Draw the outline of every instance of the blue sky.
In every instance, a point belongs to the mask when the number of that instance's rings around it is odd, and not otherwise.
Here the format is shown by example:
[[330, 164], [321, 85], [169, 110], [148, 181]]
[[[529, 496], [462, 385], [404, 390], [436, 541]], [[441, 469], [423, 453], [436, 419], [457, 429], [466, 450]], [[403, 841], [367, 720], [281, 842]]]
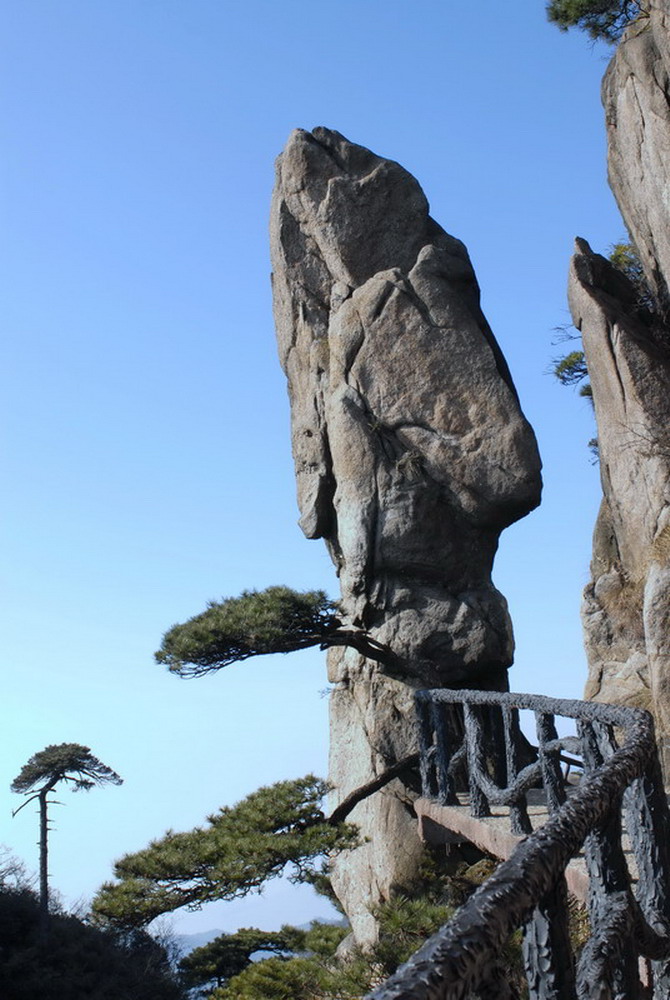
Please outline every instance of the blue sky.
[[[503, 535], [494, 580], [510, 602], [518, 642], [512, 688], [579, 697], [586, 677], [578, 614], [600, 486], [585, 443], [594, 434], [588, 404], [545, 374], [553, 355], [552, 328], [568, 321], [564, 287], [573, 237], [581, 234], [602, 252], [625, 232], [606, 182], [604, 134], [598, 87], [609, 53], [578, 34], [562, 34], [546, 22], [542, 0], [461, 2], [346, 0], [336, 3], [204, 0], [9, 0], [2, 9], [0, 119], [6, 153], [1, 170], [3, 342], [2, 389], [5, 483], [2, 502], [5, 671], [0, 776], [0, 839], [35, 868], [37, 826], [29, 808], [12, 820], [9, 784], [29, 755], [53, 742], [83, 742], [125, 778], [125, 785], [76, 797], [64, 792], [52, 839], [51, 880], [68, 901], [89, 897], [110, 874], [112, 860], [171, 829], [185, 829], [265, 783], [327, 769], [327, 685], [322, 654], [313, 652], [247, 661], [211, 678], [181, 682], [153, 663], [164, 630], [202, 609], [207, 600], [274, 583], [338, 590], [322, 543], [305, 541], [297, 527], [286, 390], [276, 356], [271, 310], [267, 225], [274, 161], [292, 128], [323, 124], [407, 166], [423, 185], [436, 221], [467, 244], [480, 281], [484, 309], [509, 362], [526, 414], [536, 429], [546, 471], [543, 507]], [[263, 898], [179, 917], [179, 931], [306, 920], [326, 911], [318, 900], [280, 884]]]

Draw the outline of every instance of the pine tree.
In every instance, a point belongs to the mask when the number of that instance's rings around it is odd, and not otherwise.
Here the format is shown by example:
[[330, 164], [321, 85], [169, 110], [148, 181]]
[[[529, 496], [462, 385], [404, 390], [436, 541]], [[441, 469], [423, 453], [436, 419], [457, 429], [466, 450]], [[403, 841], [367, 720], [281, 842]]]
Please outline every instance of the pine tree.
[[571, 27], [577, 27], [587, 32], [591, 38], [614, 43], [620, 38], [624, 30], [635, 20], [648, 16], [649, 6], [647, 0], [551, 0], [547, 5], [547, 15], [550, 21], [554, 23], [562, 30], [567, 30]]
[[204, 987], [210, 985], [221, 987], [226, 981], [242, 972], [251, 962], [253, 955], [258, 952], [264, 952], [286, 957], [294, 952], [304, 950], [306, 932], [292, 927], [283, 927], [279, 932], [262, 931], [256, 928], [243, 928], [231, 934], [222, 934], [203, 946], [195, 949], [179, 962], [179, 968], [185, 983], [189, 988]]
[[324, 873], [324, 855], [355, 845], [356, 835], [355, 827], [330, 822], [322, 810], [321, 803], [327, 791], [327, 784], [311, 774], [301, 779], [281, 782], [259, 789], [234, 806], [222, 808], [208, 819], [207, 825], [184, 833], [169, 832], [143, 850], [123, 857], [114, 866], [117, 882], [103, 885], [93, 901], [92, 912], [99, 923], [127, 927], [143, 927], [159, 915], [184, 907], [196, 909], [206, 902], [239, 898], [253, 892], [260, 892], [267, 881], [288, 871], [291, 881], [316, 883]]
[[42, 941], [47, 939], [49, 919], [48, 860], [48, 815], [49, 795], [57, 785], [63, 782], [70, 784], [73, 791], [89, 790], [96, 785], [112, 784], [119, 785], [123, 782], [118, 774], [93, 755], [89, 748], [76, 743], [64, 743], [49, 746], [31, 757], [11, 784], [11, 791], [29, 796], [24, 803], [14, 811], [13, 816], [35, 799], [39, 800], [40, 823], [40, 926]]
[[170, 671], [184, 677], [199, 676], [253, 656], [271, 653], [287, 653], [315, 646], [351, 645], [368, 657], [393, 666], [396, 661], [391, 651], [377, 643], [362, 629], [345, 627], [339, 615], [337, 605], [322, 591], [299, 592], [285, 586], [273, 586], [261, 591], [244, 591], [240, 596], [226, 598], [219, 602], [210, 602], [206, 610], [183, 623], [174, 626], [164, 634], [161, 647], [155, 655], [156, 661], [167, 665]]

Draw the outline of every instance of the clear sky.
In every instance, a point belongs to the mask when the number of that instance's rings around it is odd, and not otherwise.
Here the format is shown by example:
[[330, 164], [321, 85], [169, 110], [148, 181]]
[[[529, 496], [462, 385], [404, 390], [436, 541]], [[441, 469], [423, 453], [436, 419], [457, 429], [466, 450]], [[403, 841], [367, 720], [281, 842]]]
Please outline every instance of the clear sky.
[[[207, 600], [274, 583], [338, 590], [323, 544], [305, 540], [297, 527], [285, 384], [276, 356], [271, 310], [267, 225], [274, 161], [292, 128], [325, 125], [407, 166], [423, 185], [438, 223], [467, 244], [480, 281], [484, 309], [509, 362], [526, 413], [535, 428], [546, 468], [543, 507], [503, 535], [494, 581], [509, 599], [518, 641], [512, 689], [579, 697], [586, 677], [578, 614], [600, 486], [585, 443], [594, 433], [588, 403], [547, 376], [554, 327], [567, 322], [566, 273], [574, 235], [584, 236], [601, 252], [624, 234], [607, 182], [599, 85], [609, 52], [578, 34], [562, 34], [546, 22], [543, 0], [456, 2], [452, 0], [340, 0], [332, 3], [262, 0], [5, 0], [0, 16], [0, 125], [5, 153], [1, 170], [3, 343], [2, 386], [5, 485], [1, 516], [4, 554], [0, 790], [0, 840], [36, 868], [37, 819], [28, 808], [12, 820], [9, 784], [28, 757], [51, 742], [82, 742], [126, 779], [123, 786], [61, 797], [52, 838], [51, 880], [68, 902], [91, 896], [117, 857], [172, 829], [186, 829], [262, 784], [327, 769], [327, 685], [323, 655], [315, 652], [247, 661], [210, 678], [182, 681], [165, 673], [152, 658], [165, 628], [203, 609]], [[178, 931], [301, 922], [325, 912], [324, 903], [281, 885], [249, 904], [224, 904], [178, 919]]]

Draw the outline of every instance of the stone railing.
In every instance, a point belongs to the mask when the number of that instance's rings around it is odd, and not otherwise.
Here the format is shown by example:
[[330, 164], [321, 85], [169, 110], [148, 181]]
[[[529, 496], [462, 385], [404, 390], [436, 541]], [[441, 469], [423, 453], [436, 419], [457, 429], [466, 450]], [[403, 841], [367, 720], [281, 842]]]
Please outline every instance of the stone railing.
[[[626, 1000], [670, 998], [670, 820], [657, 757], [651, 716], [642, 710], [521, 694], [440, 690], [417, 692], [423, 795], [443, 805], [469, 804], [472, 815], [486, 819], [492, 806], [508, 806], [512, 833], [524, 834], [511, 855], [456, 913], [406, 964], [369, 996], [369, 1000], [453, 1000], [474, 997], [504, 999], [516, 996], [500, 971], [499, 955], [515, 931], [520, 929], [529, 1000]], [[569, 931], [565, 868], [582, 850], [589, 878], [589, 937], [575, 958]], [[527, 806], [528, 790], [541, 787], [549, 816], [544, 824], [533, 833]], [[567, 753], [581, 758], [582, 778], [567, 789], [560, 759]], [[519, 709], [535, 713], [538, 747], [534, 753], [519, 726]], [[557, 716], [576, 720], [577, 737], [558, 739], [555, 721]], [[622, 816], [629, 840], [630, 867], [623, 849]]]

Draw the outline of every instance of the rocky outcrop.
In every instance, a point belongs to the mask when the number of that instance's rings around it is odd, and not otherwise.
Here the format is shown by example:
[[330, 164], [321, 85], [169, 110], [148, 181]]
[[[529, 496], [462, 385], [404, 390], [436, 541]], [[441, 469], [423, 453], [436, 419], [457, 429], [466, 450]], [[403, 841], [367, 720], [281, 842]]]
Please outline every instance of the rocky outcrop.
[[570, 274], [569, 295], [574, 324], [581, 330], [596, 414], [603, 499], [594, 534], [592, 580], [585, 591], [582, 611], [589, 668], [586, 696], [602, 701], [637, 705], [654, 710], [661, 733], [670, 735], [670, 702], [667, 689], [670, 678], [670, 431], [667, 420], [670, 401], [670, 354], [665, 344], [665, 330], [653, 313], [639, 302], [639, 290], [604, 258], [592, 252], [586, 241], [578, 240]]
[[[342, 611], [351, 626], [365, 631], [396, 654], [392, 670], [349, 649], [330, 650], [328, 664], [331, 683], [331, 779], [337, 801], [413, 750], [413, 687], [442, 685], [506, 687], [506, 672], [512, 660], [513, 636], [505, 600], [491, 583], [491, 568], [501, 530], [539, 503], [540, 465], [533, 433], [522, 414], [507, 366], [480, 308], [477, 282], [465, 247], [430, 219], [427, 201], [417, 181], [400, 166], [324, 128], [294, 132], [278, 161], [271, 225], [274, 307], [281, 362], [288, 378], [301, 526], [308, 538], [324, 538], [340, 578]], [[360, 942], [375, 936], [369, 908], [415, 871], [418, 848], [409, 789], [399, 781], [359, 805], [352, 816], [367, 841], [335, 869], [334, 884]]]
[[652, 0], [648, 16], [640, 18], [629, 28], [605, 74], [602, 93], [608, 133], [608, 168], [610, 185], [640, 256], [648, 282], [664, 310], [670, 302], [670, 193], [668, 188], [670, 156], [670, 16], [665, 1]]
[[603, 79], [603, 100], [607, 122], [609, 181], [640, 257], [649, 293], [643, 293], [579, 239], [570, 277], [570, 300], [574, 323], [581, 330], [597, 420], [603, 500], [594, 535], [592, 579], [585, 591], [582, 611], [589, 668], [586, 696], [600, 700], [635, 704], [653, 710], [664, 743], [670, 736], [670, 434], [670, 329], [667, 324], [670, 279], [670, 25], [666, 3], [652, 2], [648, 15], [637, 20], [626, 32]]

